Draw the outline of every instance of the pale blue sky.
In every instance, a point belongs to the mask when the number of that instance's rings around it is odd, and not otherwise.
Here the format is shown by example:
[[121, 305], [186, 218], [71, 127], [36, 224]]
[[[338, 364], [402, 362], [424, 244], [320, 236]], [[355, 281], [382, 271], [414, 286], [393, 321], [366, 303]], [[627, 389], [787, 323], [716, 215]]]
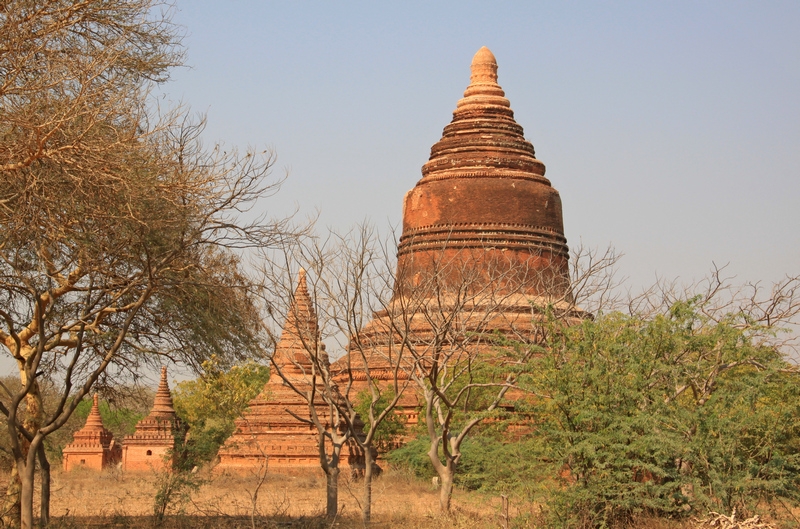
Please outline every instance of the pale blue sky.
[[291, 174], [281, 193], [262, 207], [277, 214], [297, 207], [304, 214], [320, 210], [320, 223], [343, 229], [367, 217], [380, 226], [400, 223], [402, 195], [420, 179], [420, 169], [468, 83], [470, 58], [484, 44], [494, 52], [499, 64], [499, 81], [563, 202], [567, 241], [602, 247], [610, 243], [625, 255], [620, 267], [633, 288], [650, 283], [656, 275], [688, 281], [706, 274], [713, 262], [727, 264], [740, 280], [774, 280], [800, 269], [800, 2], [673, 1], [667, 2], [282, 2], [177, 0], [176, 20], [187, 29], [188, 64], [163, 91], [208, 114], [207, 143], [222, 139], [229, 145], [275, 148], [279, 171], [287, 167]]
[[278, 155], [277, 174], [287, 167], [291, 173], [282, 191], [262, 207], [278, 215], [298, 208], [301, 216], [320, 211], [320, 229], [330, 226], [343, 230], [366, 218], [383, 227], [400, 222], [402, 197], [419, 180], [421, 168], [468, 83], [471, 57], [483, 44], [498, 57], [500, 83], [563, 202], [567, 242], [603, 247], [612, 244], [625, 255], [619, 266], [632, 290], [650, 284], [657, 276], [687, 281], [704, 276], [713, 263], [726, 264], [739, 281], [773, 281], [800, 271], [800, 1], [771, 1], [489, 2], [304, 2], [177, 0], [176, 21], [185, 27], [188, 67], [178, 70], [162, 93], [208, 115], [207, 144], [221, 140], [232, 146], [273, 147]]

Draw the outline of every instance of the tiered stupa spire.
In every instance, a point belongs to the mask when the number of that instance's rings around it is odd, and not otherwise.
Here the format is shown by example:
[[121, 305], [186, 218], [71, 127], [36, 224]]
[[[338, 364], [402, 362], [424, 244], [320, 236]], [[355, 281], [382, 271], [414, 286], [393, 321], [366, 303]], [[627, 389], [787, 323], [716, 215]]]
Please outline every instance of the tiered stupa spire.
[[80, 432], [107, 432], [103, 425], [99, 409], [99, 404], [98, 395], [96, 392], [93, 396], [93, 402], [85, 426]]
[[167, 379], [167, 368], [162, 366], [161, 370], [160, 381], [155, 395], [153, 407], [148, 417], [171, 420], [175, 420], [177, 416], [173, 406], [173, 402]]
[[523, 129], [515, 120], [509, 101], [497, 81], [497, 63], [491, 51], [483, 46], [472, 59], [470, 83], [456, 107], [451, 123], [444, 128], [442, 137], [431, 149], [430, 159], [422, 168], [422, 178], [406, 196], [404, 202], [403, 231], [398, 252], [398, 278], [395, 295], [401, 294], [418, 285], [432, 274], [441, 274], [441, 263], [480, 263], [488, 282], [512, 269], [524, 272], [512, 290], [534, 296], [568, 296], [568, 250], [564, 234], [560, 196], [545, 176], [545, 165], [535, 157], [533, 145], [524, 138]]
[[[551, 305], [573, 317], [582, 313], [572, 305], [568, 268], [568, 249], [564, 235], [560, 195], [545, 176], [545, 165], [536, 158], [533, 145], [524, 136], [523, 129], [515, 120], [511, 106], [497, 80], [498, 65], [492, 52], [484, 46], [472, 57], [470, 82], [440, 140], [432, 146], [429, 160], [422, 166], [422, 177], [403, 199], [403, 232], [399, 242], [396, 280], [391, 303], [360, 331], [358, 339], [351, 342], [349, 355], [337, 361], [333, 367], [340, 384], [352, 379], [355, 392], [367, 387], [357, 376], [367, 362], [372, 379], [391, 383], [394, 377], [406, 377], [402, 369], [395, 375], [399, 344], [409, 344], [422, 354], [440, 345], [441, 338], [458, 344], [471, 335], [469, 350], [492, 354], [492, 344], [480, 338], [498, 333], [514, 340], [536, 339], [534, 322], [540, 307]], [[401, 404], [411, 423], [415, 422], [414, 401]], [[408, 391], [403, 399], [414, 400]]]
[[306, 272], [301, 268], [298, 273], [297, 286], [293, 294], [285, 323], [272, 360], [274, 368], [271, 377], [280, 377], [278, 370], [284, 377], [293, 378], [310, 376], [313, 369], [312, 354], [319, 354], [322, 363], [326, 364], [328, 360], [323, 345], [319, 340], [318, 321], [307, 285]]
[[74, 434], [73, 442], [65, 446], [63, 453], [63, 464], [66, 471], [79, 467], [90, 468], [98, 470], [117, 463], [121, 458], [121, 448], [115, 441], [111, 432], [104, 427], [99, 409], [98, 396], [95, 392], [93, 396], [93, 403], [84, 427]]
[[[328, 370], [328, 357], [320, 340], [317, 316], [308, 290], [305, 271], [301, 269], [282, 331], [272, 358], [272, 368], [269, 380], [260, 394], [251, 401], [244, 417], [236, 421], [236, 430], [220, 449], [217, 471], [256, 471], [268, 463], [271, 472], [292, 472], [302, 469], [315, 469], [320, 467], [317, 428], [297, 419], [309, 416], [308, 396], [313, 395], [313, 405], [320, 420], [329, 423], [330, 411], [322, 395], [325, 390], [320, 377], [320, 369]], [[343, 447], [341, 457], [342, 465], [354, 468], [363, 468], [364, 462], [356, 443], [350, 442]], [[319, 362], [313, 362], [314, 355], [318, 355]]]
[[171, 465], [171, 451], [175, 445], [176, 438], [185, 434], [183, 426], [174, 409], [167, 378], [167, 368], [162, 366], [159, 384], [154, 399], [153, 407], [148, 415], [137, 423], [135, 433], [124, 438], [123, 455], [123, 465], [126, 470], [139, 471], [164, 468]]

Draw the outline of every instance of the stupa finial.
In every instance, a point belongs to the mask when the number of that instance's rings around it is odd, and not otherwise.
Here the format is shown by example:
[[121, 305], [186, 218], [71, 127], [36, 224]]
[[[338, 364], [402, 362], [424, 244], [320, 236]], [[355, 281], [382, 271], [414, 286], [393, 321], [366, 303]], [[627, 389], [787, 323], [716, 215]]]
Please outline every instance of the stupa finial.
[[502, 107], [509, 109], [503, 112], [513, 116], [510, 110], [510, 104], [498, 82], [498, 67], [495, 55], [485, 46], [478, 50], [472, 60], [470, 82], [464, 93], [464, 98], [458, 101], [456, 113], [465, 112], [481, 111], [490, 106], [495, 108]]
[[166, 366], [162, 366], [161, 371], [161, 375], [159, 385], [157, 389], [154, 401], [154, 406], [149, 416], [174, 418], [175, 412], [167, 379], [167, 370]]
[[101, 416], [99, 410], [99, 403], [98, 394], [94, 392], [93, 399], [93, 403], [89, 414], [87, 418], [86, 424], [84, 429], [102, 429], [103, 427]]
[[473, 57], [471, 65], [471, 84], [480, 83], [497, 83], [497, 73], [498, 67], [496, 59], [493, 54], [486, 46], [482, 46]]
[[314, 314], [313, 303], [307, 286], [306, 271], [303, 267], [298, 270], [297, 285], [292, 300], [289, 313], [287, 316], [287, 324], [297, 329], [308, 327], [309, 321], [313, 321], [312, 327], [316, 330], [316, 315]]

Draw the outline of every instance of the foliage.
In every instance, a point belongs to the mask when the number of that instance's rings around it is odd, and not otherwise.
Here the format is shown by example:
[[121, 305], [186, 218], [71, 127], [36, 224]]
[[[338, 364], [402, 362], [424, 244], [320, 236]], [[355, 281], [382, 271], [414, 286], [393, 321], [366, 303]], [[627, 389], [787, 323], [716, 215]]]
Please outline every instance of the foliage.
[[[185, 109], [165, 110], [153, 98], [154, 84], [168, 79], [171, 68], [182, 63], [181, 29], [170, 21], [172, 8], [158, 0], [10, 0], [0, 6], [0, 72], [0, 248], [0, 347], [18, 367], [22, 389], [8, 396], [9, 406], [2, 407], [10, 433], [9, 440], [20, 479], [12, 478], [8, 502], [22, 498], [22, 525], [32, 525], [33, 477], [45, 438], [63, 426], [96, 382], [105, 387], [137, 377], [141, 369], [161, 363], [161, 354], [196, 369], [213, 354], [225, 365], [265, 355], [261, 308], [254, 282], [242, 271], [240, 250], [275, 248], [294, 236], [285, 219], [273, 221], [265, 215], [244, 217], [256, 202], [275, 193], [281, 181], [270, 178], [272, 153], [239, 153], [217, 147], [206, 149], [200, 141], [204, 120], [190, 120]], [[56, 407], [44, 411], [40, 386], [46, 379], [61, 391]]]
[[174, 443], [173, 448], [167, 451], [163, 460], [165, 464], [160, 470], [155, 471], [155, 492], [153, 499], [154, 525], [161, 525], [167, 513], [171, 512], [183, 514], [185, 507], [191, 500], [191, 495], [207, 482], [199, 476], [197, 465], [204, 461], [206, 444], [196, 442], [186, 436], [189, 425], [184, 422], [178, 428], [173, 428]]
[[[101, 400], [98, 407], [104, 426], [114, 434], [115, 438], [120, 439], [135, 432], [136, 424], [146, 415], [141, 410], [137, 410], [125, 407], [112, 407], [107, 401]], [[92, 405], [91, 399], [83, 399], [76, 409], [75, 415], [81, 425], [84, 423], [90, 412]]]
[[[469, 490], [477, 490], [495, 495], [502, 494], [514, 496], [523, 501], [532, 501], [540, 497], [544, 485], [553, 481], [546, 478], [550, 466], [541, 462], [537, 441], [530, 436], [514, 439], [507, 439], [508, 432], [504, 431], [487, 432], [482, 431], [465, 440], [462, 446], [462, 455], [455, 481], [456, 486]], [[416, 477], [429, 482], [436, 474], [432, 467], [428, 454], [430, 443], [427, 437], [423, 435], [390, 452], [386, 457], [393, 466], [410, 471]]]
[[203, 373], [198, 379], [179, 383], [173, 391], [173, 400], [176, 411], [189, 428], [189, 436], [186, 442], [187, 457], [191, 462], [189, 469], [195, 465], [210, 461], [215, 457], [219, 447], [235, 430], [234, 420], [242, 416], [251, 400], [257, 396], [268, 380], [270, 371], [267, 367], [252, 361], [224, 370], [216, 356], [202, 364]]
[[204, 482], [196, 474], [189, 471], [178, 469], [166, 469], [157, 473], [155, 484], [155, 493], [153, 503], [154, 520], [157, 526], [162, 523], [167, 513], [174, 511], [180, 513], [189, 502], [191, 498], [191, 493], [197, 491]]
[[424, 480], [428, 480], [437, 475], [431, 465], [427, 453], [431, 444], [426, 436], [419, 436], [387, 454], [386, 458], [389, 463], [397, 467], [408, 470], [415, 476]]
[[530, 364], [523, 386], [534, 395], [538, 423], [533, 435], [540, 442], [552, 476], [560, 476], [560, 486], [550, 488], [545, 498], [553, 526], [576, 527], [602, 527], [628, 522], [638, 515], [678, 516], [710, 510], [749, 512], [782, 501], [795, 505], [800, 501], [800, 436], [800, 387], [795, 370], [783, 360], [779, 352], [753, 338], [764, 330], [734, 314], [714, 320], [705, 315], [697, 298], [675, 303], [668, 311], [649, 317], [628, 316], [618, 313], [602, 314], [571, 328], [550, 328], [550, 349]]
[[486, 432], [482, 431], [464, 442], [463, 454], [456, 480], [456, 484], [466, 489], [483, 491], [495, 495], [503, 494], [515, 497], [522, 501], [531, 501], [539, 496], [544, 486], [552, 482], [546, 474], [546, 466], [542, 462], [539, 445], [537, 441], [529, 436], [518, 438], [509, 431]]
[[[397, 445], [405, 430], [405, 423], [402, 416], [397, 413], [389, 413], [376, 426], [372, 441], [375, 448], [382, 453], [386, 452]], [[371, 405], [374, 406], [373, 414], [378, 417], [395, 399], [396, 394], [393, 385], [387, 385], [373, 405], [370, 389], [364, 389], [355, 396], [353, 408], [364, 421], [364, 431], [368, 431], [372, 428], [369, 411]]]

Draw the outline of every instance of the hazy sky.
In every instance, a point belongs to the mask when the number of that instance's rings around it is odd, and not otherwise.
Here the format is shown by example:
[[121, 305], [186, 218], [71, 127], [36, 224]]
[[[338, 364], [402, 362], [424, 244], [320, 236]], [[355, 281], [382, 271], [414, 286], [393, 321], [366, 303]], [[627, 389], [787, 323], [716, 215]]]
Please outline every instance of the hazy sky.
[[775, 280], [800, 271], [800, 2], [671, 1], [667, 2], [283, 2], [178, 0], [175, 21], [185, 26], [188, 68], [179, 70], [163, 92], [208, 115], [207, 143], [223, 140], [229, 146], [273, 147], [279, 157], [275, 173], [290, 172], [281, 192], [262, 207], [277, 214], [298, 208], [302, 216], [320, 211], [320, 225], [344, 229], [365, 218], [382, 227], [400, 222], [402, 197], [420, 179], [420, 169], [468, 84], [470, 59], [483, 44], [498, 57], [500, 83], [555, 188], [561, 193], [568, 243], [604, 247], [611, 243], [625, 255], [620, 267], [634, 289], [658, 276], [686, 281], [706, 275], [713, 262], [724, 264], [741, 280]]

